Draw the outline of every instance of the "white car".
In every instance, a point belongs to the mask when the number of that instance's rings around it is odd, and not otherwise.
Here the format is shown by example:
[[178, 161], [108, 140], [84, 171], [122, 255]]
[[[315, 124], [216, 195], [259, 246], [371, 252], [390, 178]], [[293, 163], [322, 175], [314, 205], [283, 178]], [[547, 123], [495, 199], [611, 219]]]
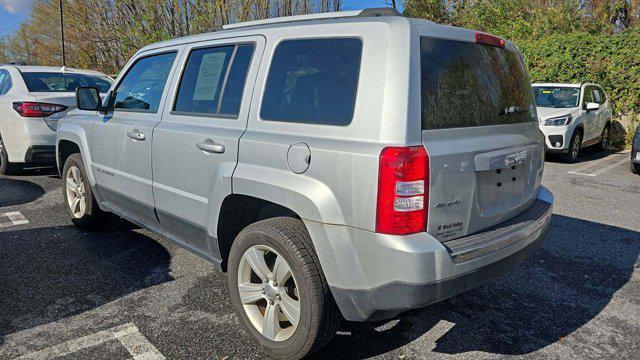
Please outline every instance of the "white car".
[[113, 80], [100, 72], [54, 67], [7, 65], [0, 65], [0, 174], [7, 174], [16, 171], [26, 165], [44, 165], [55, 164], [55, 141], [57, 121], [75, 106], [75, 93], [77, 86], [96, 86], [102, 94], [107, 92]]
[[575, 84], [557, 83], [532, 83], [539, 120], [539, 126], [545, 137], [546, 149], [548, 153], [561, 153], [567, 162], [578, 162], [581, 148], [597, 144], [601, 150], [605, 151], [609, 143], [610, 137], [612, 110], [610, 102], [606, 94], [600, 85], [592, 83]]

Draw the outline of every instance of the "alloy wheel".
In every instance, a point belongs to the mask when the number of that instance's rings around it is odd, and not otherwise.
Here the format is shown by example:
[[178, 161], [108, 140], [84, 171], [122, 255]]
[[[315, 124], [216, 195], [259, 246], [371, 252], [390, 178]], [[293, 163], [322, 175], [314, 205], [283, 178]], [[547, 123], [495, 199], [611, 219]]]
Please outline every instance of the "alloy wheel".
[[78, 219], [82, 218], [86, 212], [87, 204], [85, 188], [82, 174], [79, 168], [75, 166], [70, 166], [65, 177], [67, 201], [70, 210], [74, 217]]
[[300, 301], [298, 287], [293, 273], [285, 258], [272, 248], [264, 245], [254, 245], [245, 252], [240, 260], [237, 283], [241, 302], [245, 313], [254, 327], [266, 338], [273, 341], [284, 341], [288, 339], [296, 332], [300, 319]]
[[581, 140], [580, 136], [576, 136], [573, 141], [572, 152], [572, 157], [577, 159], [579, 154], [581, 144]]

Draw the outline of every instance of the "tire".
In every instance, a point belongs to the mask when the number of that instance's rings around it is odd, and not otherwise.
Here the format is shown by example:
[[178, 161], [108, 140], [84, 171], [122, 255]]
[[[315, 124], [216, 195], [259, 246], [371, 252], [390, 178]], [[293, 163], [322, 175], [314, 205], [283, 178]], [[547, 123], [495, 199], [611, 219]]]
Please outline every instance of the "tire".
[[607, 123], [604, 129], [603, 129], [600, 142], [598, 144], [598, 149], [599, 151], [606, 152], [610, 143], [611, 129], [611, 124]]
[[571, 138], [569, 148], [567, 153], [563, 157], [566, 162], [573, 163], [577, 163], [579, 160], [582, 142], [582, 135], [580, 131], [575, 131]]
[[631, 166], [631, 172], [635, 174], [640, 175], [640, 164], [634, 164], [632, 161]]
[[[257, 222], [248, 226], [236, 237], [230, 252], [228, 266], [228, 280], [231, 302], [243, 325], [252, 338], [266, 354], [276, 358], [288, 358], [298, 359], [317, 351], [329, 342], [335, 335], [342, 318], [328, 287], [309, 235], [301, 220], [287, 217], [278, 217]], [[278, 329], [270, 332], [264, 314], [270, 314], [269, 308], [279, 317]], [[288, 316], [282, 304], [297, 304], [299, 311], [297, 326], [290, 320], [295, 312], [290, 311]], [[243, 289], [252, 289], [244, 292], [245, 304], [241, 301], [240, 290], [240, 283], [244, 284]], [[291, 272], [276, 271], [287, 267], [275, 266], [284, 260]], [[251, 265], [260, 263], [265, 266]], [[264, 258], [264, 262], [255, 260]]]
[[81, 154], [77, 153], [69, 156], [66, 160], [64, 165], [62, 174], [64, 203], [73, 223], [78, 227], [89, 230], [98, 230], [102, 228], [107, 224], [111, 217], [109, 213], [102, 211], [99, 207], [93, 195], [83, 163]]
[[16, 164], [9, 163], [7, 150], [2, 140], [2, 138], [0, 135], [0, 175], [16, 175], [19, 171], [19, 166]]

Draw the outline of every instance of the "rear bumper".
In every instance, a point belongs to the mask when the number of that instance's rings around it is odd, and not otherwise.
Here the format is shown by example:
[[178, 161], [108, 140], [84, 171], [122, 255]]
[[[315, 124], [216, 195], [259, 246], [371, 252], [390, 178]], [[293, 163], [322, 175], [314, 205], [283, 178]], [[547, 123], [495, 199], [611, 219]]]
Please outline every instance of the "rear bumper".
[[[352, 282], [346, 286], [337, 286], [329, 284], [335, 299], [345, 318], [351, 321], [366, 321], [386, 319], [406, 310], [431, 304], [462, 293], [490, 280], [500, 276], [531, 255], [542, 243], [551, 219], [553, 203], [553, 198], [548, 190], [541, 188], [537, 201], [531, 208], [511, 220], [479, 233], [458, 240], [458, 244], [467, 245], [449, 247], [425, 233], [419, 238], [396, 237], [391, 244], [386, 236], [372, 233], [366, 243], [360, 244], [360, 239], [354, 239], [352, 252], [346, 256], [342, 254], [338, 267], [342, 267], [342, 280]], [[348, 256], [353, 256], [352, 263], [342, 265]], [[361, 286], [374, 283], [376, 286]]]
[[[1, 132], [4, 143], [6, 147], [10, 162], [15, 163], [29, 163], [32, 158], [40, 164], [41, 155], [49, 149], [55, 147], [56, 132], [50, 129], [42, 118], [21, 118], [4, 127]], [[55, 162], [55, 154], [52, 161]]]
[[26, 152], [24, 161], [28, 164], [56, 164], [56, 159], [55, 146], [51, 145], [36, 145], [34, 146], [29, 146]]

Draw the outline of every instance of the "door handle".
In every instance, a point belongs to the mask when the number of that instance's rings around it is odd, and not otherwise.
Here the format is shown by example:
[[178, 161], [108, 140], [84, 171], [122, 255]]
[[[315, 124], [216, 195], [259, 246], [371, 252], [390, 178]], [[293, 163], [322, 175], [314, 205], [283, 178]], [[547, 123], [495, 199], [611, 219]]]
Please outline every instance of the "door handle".
[[197, 144], [197, 148], [206, 152], [213, 153], [217, 153], [221, 154], [225, 152], [225, 146], [221, 144], [217, 143], [210, 139], [209, 139]]
[[135, 140], [142, 141], [146, 140], [146, 134], [143, 133], [136, 129], [129, 131], [127, 134], [128, 137]]

